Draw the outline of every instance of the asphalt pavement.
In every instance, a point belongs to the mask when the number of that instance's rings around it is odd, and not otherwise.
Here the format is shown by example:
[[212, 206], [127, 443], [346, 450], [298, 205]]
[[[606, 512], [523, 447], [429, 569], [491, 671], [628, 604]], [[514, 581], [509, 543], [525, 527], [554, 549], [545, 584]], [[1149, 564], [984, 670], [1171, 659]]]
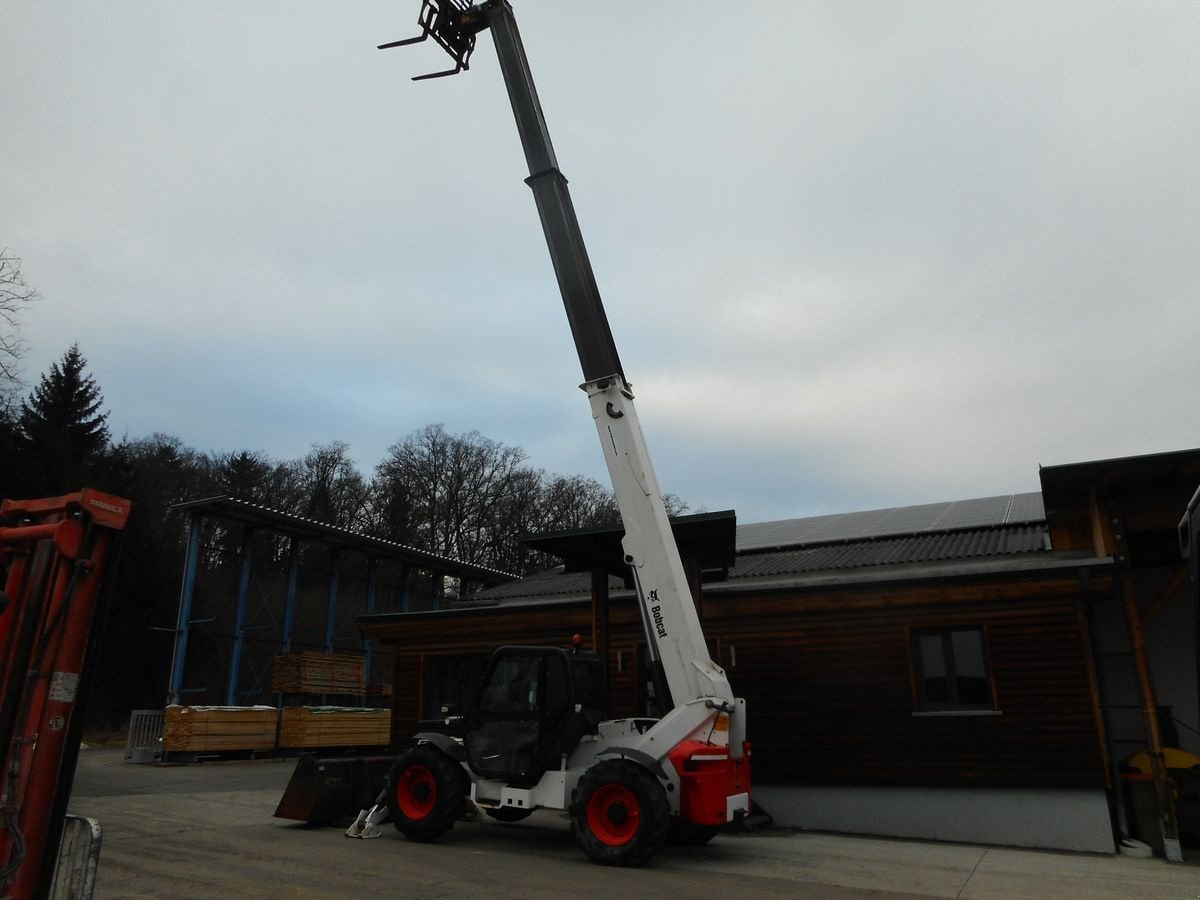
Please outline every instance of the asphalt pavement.
[[122, 750], [92, 749], [81, 754], [70, 811], [98, 819], [104, 832], [96, 897], [337, 897], [362, 896], [546, 898], [724, 896], [730, 898], [800, 897], [835, 900], [851, 898], [1148, 898], [1200, 900], [1200, 866], [1145, 859], [921, 842], [767, 829], [745, 834], [722, 834], [703, 848], [664, 848], [646, 868], [631, 870], [594, 866], [576, 848], [561, 814], [542, 810], [521, 823], [463, 822], [434, 844], [412, 844], [388, 826], [381, 840], [348, 840], [336, 828], [316, 828], [271, 817], [293, 767], [288, 761], [219, 762], [186, 767], [125, 763]]

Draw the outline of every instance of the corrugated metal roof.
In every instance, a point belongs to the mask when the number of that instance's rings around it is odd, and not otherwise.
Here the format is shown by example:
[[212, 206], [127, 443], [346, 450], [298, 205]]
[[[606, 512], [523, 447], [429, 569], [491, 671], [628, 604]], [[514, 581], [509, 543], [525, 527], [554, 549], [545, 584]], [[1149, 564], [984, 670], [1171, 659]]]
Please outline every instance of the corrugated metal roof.
[[1033, 492], [937, 503], [738, 525], [737, 552], [842, 541], [1005, 525], [1015, 523], [1044, 522], [1045, 514], [1040, 493]]
[[319, 540], [331, 546], [353, 549], [388, 559], [398, 559], [454, 576], [475, 579], [491, 585], [516, 579], [516, 575], [485, 566], [466, 562], [269, 507], [228, 495], [176, 503], [170, 508], [207, 514], [238, 522], [268, 527], [280, 534]]
[[[802, 578], [817, 573], [851, 573], [857, 570], [880, 570], [890, 567], [907, 572], [928, 564], [964, 562], [1033, 555], [1050, 559], [1048, 534], [1040, 494], [1032, 493], [774, 522], [737, 525], [738, 554], [724, 584], [749, 586], [758, 579]], [[589, 574], [563, 574], [562, 567], [482, 592], [479, 597], [501, 603], [535, 603], [590, 595]], [[610, 577], [610, 588], [615, 594], [624, 590], [622, 580]]]
[[[739, 554], [725, 581], [731, 585], [760, 578], [941, 562], [961, 561], [1046, 552], [1046, 531], [1042, 525], [1013, 525], [981, 529], [966, 529], [940, 533], [849, 541]], [[501, 602], [590, 595], [590, 578], [588, 574], [564, 574], [561, 567], [481, 592], [478, 598]], [[621, 579], [609, 578], [610, 590], [616, 594], [624, 589]]]
[[986, 528], [964, 529], [945, 532], [837, 542], [758, 552], [739, 553], [728, 580], [774, 575], [942, 561], [952, 561], [1046, 551], [1046, 531], [1044, 525], [1014, 525]]

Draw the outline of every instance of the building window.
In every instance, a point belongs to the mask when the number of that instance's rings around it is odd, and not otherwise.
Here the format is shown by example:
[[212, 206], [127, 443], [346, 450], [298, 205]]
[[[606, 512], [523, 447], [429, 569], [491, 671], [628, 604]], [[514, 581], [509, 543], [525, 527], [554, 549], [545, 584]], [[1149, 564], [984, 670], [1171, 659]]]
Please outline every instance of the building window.
[[913, 633], [913, 652], [918, 710], [924, 712], [994, 709], [994, 699], [987, 662], [984, 630], [978, 627], [919, 631]]

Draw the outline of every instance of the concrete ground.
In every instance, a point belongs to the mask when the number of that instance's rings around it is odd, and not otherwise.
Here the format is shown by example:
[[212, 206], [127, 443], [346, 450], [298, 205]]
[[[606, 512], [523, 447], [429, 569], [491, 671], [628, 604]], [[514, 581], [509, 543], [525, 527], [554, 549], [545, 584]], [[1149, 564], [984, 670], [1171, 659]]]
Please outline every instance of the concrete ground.
[[1183, 898], [1200, 899], [1200, 867], [1162, 861], [765, 830], [746, 835], [721, 835], [704, 848], [666, 848], [643, 870], [612, 869], [591, 865], [574, 845], [566, 823], [559, 814], [541, 811], [522, 823], [464, 822], [435, 844], [409, 843], [388, 825], [381, 840], [346, 840], [336, 828], [315, 828], [271, 818], [292, 769], [291, 762], [267, 761], [166, 767], [125, 763], [122, 750], [86, 750], [81, 753], [70, 811], [99, 819], [104, 832], [96, 897], [335, 897], [364, 896], [557, 898], [563, 896], [648, 898], [685, 896], [847, 898]]

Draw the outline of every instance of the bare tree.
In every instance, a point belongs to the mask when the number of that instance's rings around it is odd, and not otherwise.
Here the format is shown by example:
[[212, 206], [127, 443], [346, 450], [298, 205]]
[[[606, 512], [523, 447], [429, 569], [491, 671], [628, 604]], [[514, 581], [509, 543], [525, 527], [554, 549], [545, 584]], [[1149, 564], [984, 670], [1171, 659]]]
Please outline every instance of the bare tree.
[[22, 260], [5, 247], [0, 249], [0, 381], [12, 386], [19, 382], [19, 362], [26, 345], [20, 333], [21, 317], [27, 305], [37, 299], [39, 293], [25, 282], [22, 272]]
[[303, 493], [300, 512], [307, 517], [348, 529], [357, 529], [366, 524], [366, 509], [368, 498], [368, 487], [349, 455], [349, 445], [339, 440], [323, 445], [314, 444], [309, 452], [298, 464], [299, 485]]
[[541, 530], [549, 531], [587, 528], [620, 524], [620, 518], [613, 491], [593, 479], [582, 476], [556, 476], [546, 482], [543, 493]]
[[505, 446], [474, 431], [461, 435], [449, 434], [441, 423], [420, 428], [392, 446], [376, 470], [375, 496], [404, 500], [412, 523], [414, 540], [425, 548], [470, 562], [489, 563], [494, 557], [496, 524], [524, 484], [526, 455], [521, 448]]
[[383, 533], [462, 560], [524, 574], [555, 564], [549, 557], [532, 551], [519, 540], [529, 534], [616, 524], [620, 521], [612, 491], [594, 480], [580, 476], [566, 477], [549, 475], [526, 464], [527, 456], [521, 448], [503, 445], [474, 431], [459, 435], [448, 433], [442, 424], [421, 427], [391, 447], [376, 471], [372, 486], [372, 524]]

